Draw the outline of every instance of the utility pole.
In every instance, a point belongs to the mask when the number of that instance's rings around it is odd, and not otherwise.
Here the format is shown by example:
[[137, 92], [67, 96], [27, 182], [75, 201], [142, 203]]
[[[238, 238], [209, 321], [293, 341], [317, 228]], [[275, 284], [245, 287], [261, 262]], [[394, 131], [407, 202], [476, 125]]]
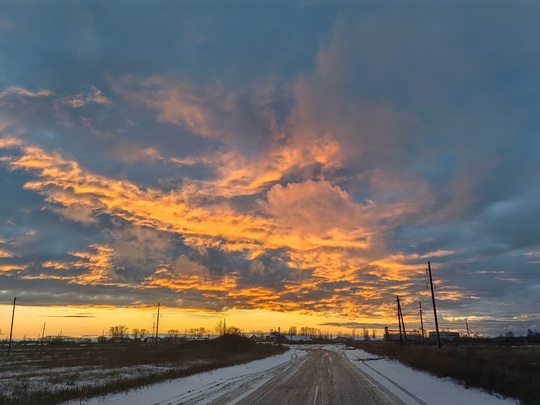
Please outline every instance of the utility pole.
[[8, 354], [10, 354], [12, 341], [12, 334], [13, 330], [14, 318], [16, 302], [16, 298], [15, 296], [13, 303], [12, 319], [11, 324], [10, 334], [8, 348]]
[[420, 301], [419, 304], [419, 311], [421, 324], [421, 328], [422, 340], [423, 344], [425, 342], [424, 335], [423, 317], [422, 303]]
[[223, 335], [226, 335], [227, 333], [226, 323], [226, 319], [224, 319], [223, 324]]
[[401, 347], [403, 344], [402, 333], [402, 329], [403, 331], [403, 335], [406, 343], [407, 339], [406, 332], [401, 308], [399, 296], [396, 296], [397, 300], [398, 316], [399, 332], [400, 336], [400, 343]]
[[479, 337], [475, 332], [470, 329], [468, 325], [468, 321], [466, 321], [467, 337], [468, 338], [469, 338], [471, 334], [476, 338], [480, 338]]
[[44, 341], [44, 336], [46, 325], [46, 323], [44, 323], [43, 328], [41, 340], [41, 344], [43, 347]]
[[396, 296], [397, 300], [397, 314], [398, 318], [399, 334], [400, 346], [402, 346], [403, 345], [402, 336], [401, 322], [400, 315], [400, 309], [399, 296]]
[[160, 303], [158, 303], [157, 307], [157, 311], [156, 328], [155, 339], [156, 341], [155, 343], [157, 346], [158, 342], [158, 333], [159, 327], [160, 309]]
[[429, 276], [429, 283], [431, 288], [432, 300], [436, 330], [438, 348], [441, 348], [440, 336], [439, 331], [438, 320], [437, 316], [435, 299], [434, 290], [434, 285], [432, 279], [432, 275], [431, 270], [430, 261], [428, 261], [428, 267], [427, 271]]

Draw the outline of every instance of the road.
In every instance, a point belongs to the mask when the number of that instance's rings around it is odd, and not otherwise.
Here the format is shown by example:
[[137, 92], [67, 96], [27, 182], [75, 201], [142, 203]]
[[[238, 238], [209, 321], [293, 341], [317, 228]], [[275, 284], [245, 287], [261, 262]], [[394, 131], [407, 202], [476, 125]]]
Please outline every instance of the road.
[[383, 405], [398, 404], [405, 404], [400, 399], [352, 365], [350, 361], [340, 352], [318, 349], [311, 349], [307, 356], [298, 361], [293, 363], [266, 383], [235, 404], [240, 405], [267, 404], [294, 405], [327, 405], [379, 404]]
[[343, 346], [306, 346], [293, 347], [286, 353], [251, 362], [188, 376], [129, 391], [82, 400], [71, 401], [63, 405], [167, 405], [267, 405], [271, 404], [288, 405], [349, 405], [353, 404], [462, 405], [517, 405], [516, 400], [502, 399], [477, 390], [468, 389], [451, 381], [435, 378], [426, 373], [416, 371], [395, 362], [373, 357], [368, 353], [358, 350], [348, 350]]

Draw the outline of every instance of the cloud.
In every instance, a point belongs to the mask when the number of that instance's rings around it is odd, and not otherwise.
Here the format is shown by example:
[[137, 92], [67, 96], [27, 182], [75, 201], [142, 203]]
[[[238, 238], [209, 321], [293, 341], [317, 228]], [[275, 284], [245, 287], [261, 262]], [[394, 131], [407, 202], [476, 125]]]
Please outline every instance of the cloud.
[[84, 272], [79, 276], [71, 278], [70, 283], [81, 285], [93, 284], [110, 285], [125, 284], [123, 277], [119, 276], [112, 261], [113, 251], [108, 245], [91, 245], [86, 251], [70, 252], [70, 255], [77, 259], [70, 265], [76, 268], [84, 269]]
[[153, 161], [162, 160], [163, 158], [161, 154], [156, 147], [140, 147], [136, 145], [132, 144], [128, 142], [122, 142], [117, 146], [116, 156], [121, 160], [128, 163], [132, 163], [148, 161], [152, 162]]
[[[150, 225], [167, 232], [181, 233], [187, 238], [207, 238], [209, 245], [221, 245], [219, 238], [226, 237], [232, 243], [227, 247], [233, 250], [248, 248], [259, 235], [264, 233], [265, 219], [253, 219], [248, 215], [237, 213], [224, 203], [209, 207], [191, 207], [173, 193], [162, 193], [156, 189], [143, 189], [126, 181], [123, 182], [92, 174], [81, 169], [76, 162], [63, 159], [57, 152], [51, 155], [39, 148], [32, 146], [24, 147], [24, 155], [19, 158], [14, 158], [9, 162], [12, 169], [31, 171], [36, 175], [35, 180], [27, 182], [25, 188], [44, 194], [49, 202], [66, 206], [85, 207], [99, 213], [106, 213], [142, 226]], [[239, 227], [244, 230], [240, 235], [237, 231]], [[240, 244], [237, 249], [233, 246], [235, 242]]]
[[113, 261], [116, 267], [128, 270], [123, 273], [126, 278], [137, 279], [141, 273], [145, 275], [152, 272], [169, 259], [170, 251], [173, 246], [170, 237], [167, 233], [162, 233], [150, 228], [126, 225], [113, 231], [111, 237], [111, 248], [113, 252]]
[[173, 263], [173, 272], [179, 275], [201, 275], [203, 276], [208, 273], [207, 268], [199, 263], [192, 261], [188, 257], [184, 255], [180, 255]]
[[282, 232], [298, 233], [315, 238], [319, 237], [323, 239], [331, 238], [333, 232], [338, 232], [350, 235], [350, 240], [365, 239], [369, 236], [369, 231], [357, 229], [362, 225], [369, 229], [370, 225], [366, 213], [369, 207], [354, 203], [346, 192], [326, 181], [316, 182], [311, 180], [303, 183], [291, 183], [286, 186], [276, 185], [269, 190], [267, 196], [267, 202], [260, 202], [263, 208], [271, 217], [275, 226]]
[[75, 221], [87, 225], [93, 225], [98, 223], [98, 219], [94, 216], [94, 212], [90, 207], [74, 204], [64, 208], [60, 208], [53, 210], [58, 214], [67, 219]]
[[56, 316], [52, 315], [47, 316], [53, 318], [59, 317], [64, 318], [93, 318], [97, 316], [95, 315], [60, 315]]
[[[133, 77], [125, 77], [110, 79], [114, 90], [135, 105], [140, 105], [157, 112], [158, 121], [181, 125], [196, 135], [219, 140], [226, 143], [234, 140], [241, 139], [249, 141], [257, 139], [259, 130], [251, 124], [264, 122], [265, 113], [264, 104], [257, 101], [259, 94], [251, 96], [241, 92], [227, 88], [218, 82], [208, 83], [203, 85], [185, 80], [162, 76], [152, 76], [141, 79]], [[242, 104], [249, 108], [253, 107], [253, 112], [259, 120], [249, 121], [254, 118], [248, 115], [251, 111], [242, 111]], [[257, 106], [263, 107], [262, 111], [255, 110]]]
[[0, 100], [7, 99], [11, 97], [16, 98], [22, 98], [26, 97], [30, 98], [41, 97], [46, 97], [54, 95], [52, 91], [44, 89], [45, 90], [31, 91], [24, 88], [16, 87], [9, 87], [0, 93]]
[[72, 108], [80, 108], [85, 107], [90, 104], [98, 104], [106, 106], [109, 106], [111, 103], [110, 99], [105, 96], [102, 91], [93, 86], [92, 86], [89, 92], [80, 92], [75, 95], [61, 98], [60, 102]]
[[[230, 271], [222, 275], [209, 275], [203, 266], [182, 255], [172, 263], [160, 268], [159, 263], [167, 262], [168, 238], [147, 227], [171, 234], [181, 234], [185, 243], [191, 246], [214, 247], [227, 252], [250, 252], [255, 257], [268, 249], [284, 248], [289, 251], [288, 266], [301, 269], [320, 268], [321, 262], [325, 269], [315, 272], [320, 279], [334, 280], [346, 274], [352, 275], [355, 263], [350, 258], [369, 246], [369, 238], [359, 226], [367, 214], [362, 212], [364, 206], [353, 203], [347, 193], [327, 182], [310, 182], [275, 187], [269, 190], [267, 203], [261, 203], [267, 216], [242, 214], [221, 203], [204, 207], [192, 207], [170, 194], [163, 194], [156, 190], [143, 190], [132, 184], [112, 180], [83, 171], [75, 162], [67, 161], [57, 154], [49, 155], [39, 148], [27, 146], [23, 148], [24, 155], [9, 162], [13, 169], [32, 171], [34, 179], [25, 186], [44, 195], [47, 201], [80, 210], [83, 206], [86, 215], [91, 208], [95, 213], [111, 215], [136, 226], [114, 234], [112, 243], [105, 245], [94, 244], [85, 250], [69, 253], [76, 259], [66, 267], [84, 270], [78, 275], [63, 275], [71, 283], [82, 285], [127, 285], [126, 278], [135, 276], [134, 269], [140, 266], [157, 268], [154, 275], [147, 278], [146, 285], [168, 288], [177, 291], [199, 290], [199, 294], [216, 295], [241, 307], [271, 307], [279, 310], [303, 308], [329, 311], [336, 301], [322, 303], [320, 299], [282, 300], [281, 305], [271, 298], [296, 292], [307, 298], [305, 279], [296, 287], [294, 280], [271, 288], [239, 287], [240, 275]], [[67, 265], [55, 265], [46, 267], [62, 269]], [[217, 282], [221, 283], [228, 288], [212, 286]], [[71, 211], [60, 211], [62, 215], [72, 215]], [[131, 276], [122, 269], [127, 266], [130, 270]], [[284, 288], [284, 294], [273, 288]], [[326, 229], [325, 235], [319, 235], [322, 229]]]

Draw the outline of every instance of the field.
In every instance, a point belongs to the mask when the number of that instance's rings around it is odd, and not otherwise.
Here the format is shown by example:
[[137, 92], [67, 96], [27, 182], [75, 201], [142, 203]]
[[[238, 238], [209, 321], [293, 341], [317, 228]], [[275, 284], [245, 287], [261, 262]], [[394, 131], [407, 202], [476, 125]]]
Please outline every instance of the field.
[[[80, 345], [68, 344], [41, 346], [15, 346], [9, 356], [5, 347], [0, 349], [0, 405], [55, 404], [72, 399], [79, 400], [138, 387], [203, 371], [251, 361], [284, 352], [286, 348], [280, 345], [258, 344], [239, 336], [227, 335], [217, 339], [205, 341], [188, 341], [180, 344], [152, 345], [133, 343], [123, 344], [113, 343]], [[377, 356], [391, 358], [441, 377], [450, 377], [469, 387], [478, 387], [490, 392], [517, 399], [526, 405], [540, 404], [540, 346], [445, 346], [441, 349], [429, 346], [401, 346], [391, 343], [369, 341], [361, 342], [349, 343]]]
[[142, 386], [207, 370], [247, 362], [283, 352], [285, 347], [266, 344], [257, 344], [241, 336], [226, 335], [214, 340], [202, 341], [188, 341], [180, 344], [168, 345], [124, 344], [57, 345], [45, 346], [15, 346], [9, 355], [4, 349], [0, 354], [0, 405], [40, 405], [55, 404], [72, 399], [82, 399]]
[[395, 343], [377, 342], [356, 342], [356, 346], [370, 353], [395, 359], [414, 368], [428, 371], [440, 377], [449, 377], [459, 381], [468, 387], [478, 387], [490, 392], [517, 399], [526, 405], [540, 404], [540, 346], [444, 346], [440, 349], [432, 346], [401, 346]]

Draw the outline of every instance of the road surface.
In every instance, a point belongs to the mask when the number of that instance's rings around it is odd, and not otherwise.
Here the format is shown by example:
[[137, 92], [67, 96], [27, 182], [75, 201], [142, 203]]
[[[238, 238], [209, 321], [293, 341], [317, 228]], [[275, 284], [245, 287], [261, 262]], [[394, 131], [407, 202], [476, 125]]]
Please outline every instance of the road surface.
[[374, 357], [362, 350], [349, 350], [343, 346], [311, 346], [292, 347], [289, 352], [252, 362], [196, 374], [124, 392], [82, 400], [70, 401], [64, 405], [168, 405], [274, 405], [316, 405], [320, 404], [337, 405], [359, 404], [363, 405], [378, 404], [436, 405], [517, 405], [517, 401], [499, 398], [480, 391], [466, 388], [447, 379], [436, 378], [424, 372], [415, 371], [396, 362]]
[[[377, 405], [404, 404], [404, 402], [351, 364], [342, 352], [331, 351], [322, 349], [311, 349], [307, 356], [298, 361], [294, 362], [259, 388], [238, 402], [233, 402], [237, 405], [269, 404], [292, 405], [340, 405], [369, 404]], [[223, 403], [218, 400], [214, 404]]]

